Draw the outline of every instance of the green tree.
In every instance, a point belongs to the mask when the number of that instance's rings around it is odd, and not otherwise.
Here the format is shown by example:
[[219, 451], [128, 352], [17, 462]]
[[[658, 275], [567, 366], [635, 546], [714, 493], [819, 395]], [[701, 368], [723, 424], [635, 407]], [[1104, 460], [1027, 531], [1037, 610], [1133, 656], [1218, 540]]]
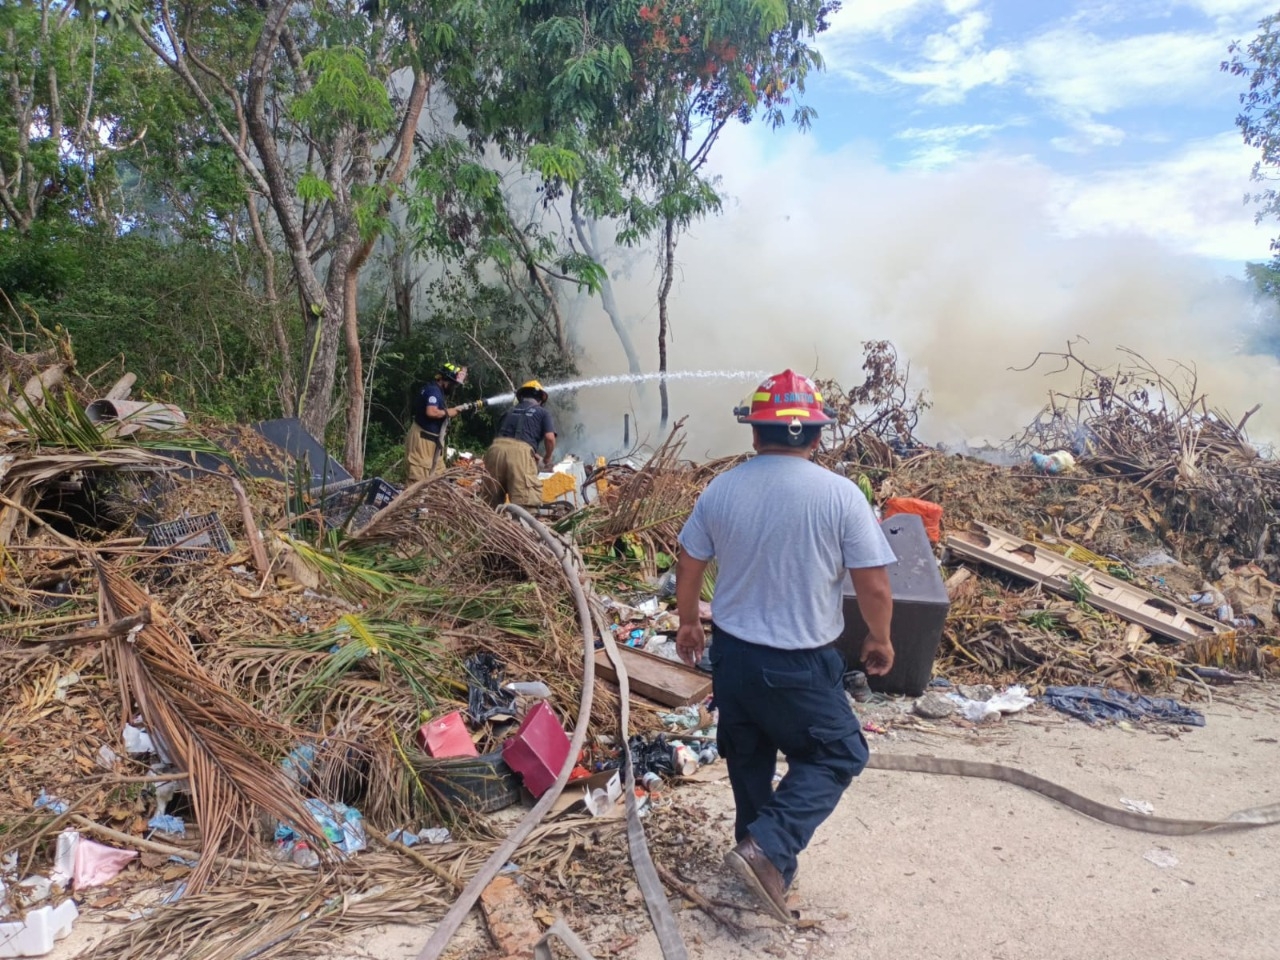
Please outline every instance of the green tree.
[[[607, 220], [625, 245], [657, 236], [659, 242], [658, 335], [659, 372], [667, 371], [668, 301], [675, 274], [675, 253], [680, 234], [694, 221], [721, 208], [717, 183], [704, 172], [710, 153], [727, 124], [762, 116], [775, 127], [789, 120], [807, 126], [813, 112], [793, 102], [809, 72], [822, 64], [810, 42], [839, 4], [815, 0], [670, 0], [603, 2], [596, 0], [504, 0], [489, 7], [504, 19], [491, 27], [489, 71], [471, 99], [459, 103], [459, 121], [496, 143], [509, 156], [519, 156], [542, 177], [548, 202], [569, 195], [575, 251], [599, 262], [603, 255], [591, 224]], [[624, 321], [605, 286], [605, 306], [634, 370], [639, 364]], [[666, 383], [660, 382], [663, 421], [667, 415]]]
[[132, 39], [117, 41], [104, 35], [97, 23], [77, 16], [71, 4], [58, 0], [10, 0], [0, 5], [0, 208], [0, 229], [29, 232], [37, 222], [69, 221], [113, 231], [119, 223], [117, 159], [133, 150], [150, 124], [151, 92], [158, 71], [141, 57], [144, 47]]
[[[1247, 90], [1239, 95], [1241, 106], [1236, 122], [1246, 144], [1259, 150], [1261, 156], [1252, 169], [1252, 180], [1265, 186], [1249, 198], [1258, 206], [1255, 216], [1255, 223], [1271, 218], [1280, 218], [1280, 193], [1271, 185], [1280, 177], [1280, 12], [1259, 21], [1259, 34], [1246, 45], [1238, 41], [1229, 46], [1230, 59], [1222, 62], [1221, 70], [1247, 80]], [[1272, 253], [1280, 257], [1280, 237], [1271, 243]]]
[[206, 126], [235, 161], [250, 200], [248, 226], [270, 271], [277, 241], [285, 251], [306, 331], [298, 414], [311, 432], [323, 436], [331, 418], [340, 355], [345, 355], [346, 398], [343, 460], [356, 476], [363, 471], [364, 380], [358, 311], [360, 275], [387, 220], [387, 211], [411, 166], [418, 124], [435, 71], [453, 43], [455, 32], [442, 24], [425, 36], [408, 29], [396, 18], [365, 14], [362, 4], [338, 0], [246, 2], [115, 0], [91, 4], [104, 20], [124, 26], [185, 86]]

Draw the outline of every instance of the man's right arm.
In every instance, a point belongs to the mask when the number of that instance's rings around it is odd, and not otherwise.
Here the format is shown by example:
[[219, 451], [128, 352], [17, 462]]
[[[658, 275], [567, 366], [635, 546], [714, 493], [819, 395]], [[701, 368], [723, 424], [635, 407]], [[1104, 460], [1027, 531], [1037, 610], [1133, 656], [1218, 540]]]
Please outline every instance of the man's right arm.
[[860, 612], [869, 629], [868, 634], [862, 646], [861, 659], [867, 673], [878, 676], [887, 674], [893, 667], [894, 653], [890, 637], [893, 602], [887, 566], [849, 569]]
[[705, 634], [699, 615], [700, 607], [699, 603], [706, 569], [710, 561], [699, 560], [690, 555], [687, 550], [682, 550], [677, 562], [676, 575], [676, 595], [679, 624], [677, 635], [677, 653], [684, 662], [691, 666], [696, 666], [703, 654], [705, 647]]

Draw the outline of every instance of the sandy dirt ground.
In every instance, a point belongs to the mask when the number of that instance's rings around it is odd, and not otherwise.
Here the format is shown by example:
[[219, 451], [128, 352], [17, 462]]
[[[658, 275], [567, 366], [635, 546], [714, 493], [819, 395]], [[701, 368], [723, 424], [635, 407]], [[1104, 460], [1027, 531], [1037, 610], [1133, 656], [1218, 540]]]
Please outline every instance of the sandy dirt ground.
[[[739, 960], [748, 956], [827, 958], [899, 957], [926, 960], [1055, 960], [1280, 957], [1280, 828], [1177, 839], [1106, 826], [1010, 784], [869, 770], [856, 781], [802, 858], [796, 899], [804, 925], [787, 929], [750, 910], [724, 912], [743, 928], [732, 932], [683, 902], [673, 901], [690, 955], [699, 960]], [[986, 760], [1022, 767], [1103, 802], [1146, 801], [1163, 817], [1217, 818], [1239, 809], [1280, 802], [1280, 685], [1254, 685], [1218, 691], [1203, 728], [1094, 728], [1038, 707], [1021, 716], [969, 730], [945, 721], [868, 737], [874, 750]], [[708, 896], [729, 903], [747, 902], [745, 892], [718, 862], [731, 834], [732, 801], [726, 781], [685, 785], [648, 821], [654, 856]], [[658, 960], [662, 955], [646, 921], [635, 915], [576, 917], [573, 925], [601, 958], [612, 948], [628, 960]], [[431, 927], [382, 927], [328, 949], [331, 960], [415, 958]], [[495, 953], [473, 918], [452, 943], [448, 956], [472, 960]], [[83, 920], [54, 956], [69, 957], [102, 934], [102, 928]]]

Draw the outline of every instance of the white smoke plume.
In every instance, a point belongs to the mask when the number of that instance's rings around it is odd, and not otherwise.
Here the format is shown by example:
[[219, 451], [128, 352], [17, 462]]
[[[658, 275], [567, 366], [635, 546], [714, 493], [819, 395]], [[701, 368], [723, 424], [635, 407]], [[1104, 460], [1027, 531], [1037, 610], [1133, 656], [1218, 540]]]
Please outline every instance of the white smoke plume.
[[[670, 369], [783, 369], [837, 379], [847, 387], [860, 382], [861, 341], [891, 339], [935, 404], [919, 433], [928, 441], [1001, 440], [1020, 430], [1044, 403], [1050, 386], [1069, 387], [1077, 378], [1046, 378], [1052, 362], [1018, 373], [1040, 351], [1061, 350], [1071, 338], [1088, 338], [1079, 351], [1103, 365], [1115, 365], [1117, 346], [1132, 348], [1163, 369], [1179, 362], [1194, 364], [1211, 404], [1238, 415], [1263, 402], [1250, 427], [1259, 440], [1280, 439], [1280, 361], [1245, 350], [1251, 329], [1265, 319], [1244, 282], [1227, 278], [1207, 260], [1179, 255], [1153, 241], [1134, 237], [1066, 237], [1052, 218], [1054, 187], [1048, 170], [1030, 161], [977, 160], [941, 173], [893, 171], [854, 150], [822, 154], [811, 139], [739, 136], [717, 148], [734, 156], [722, 187], [731, 200], [722, 214], [697, 225], [678, 249], [679, 273], [671, 302]], [[615, 453], [622, 445], [623, 412], [632, 411], [632, 434], [657, 440], [657, 390], [617, 387], [579, 392], [567, 445], [583, 453]], [[734, 423], [730, 410], [755, 384], [686, 381], [670, 384], [672, 419], [688, 416], [689, 456], [725, 454], [748, 448], [746, 429]], [[634, 257], [631, 274], [613, 280], [648, 370], [657, 369], [655, 283], [650, 257]], [[625, 373], [626, 361], [597, 299], [581, 309], [577, 333], [583, 375]]]

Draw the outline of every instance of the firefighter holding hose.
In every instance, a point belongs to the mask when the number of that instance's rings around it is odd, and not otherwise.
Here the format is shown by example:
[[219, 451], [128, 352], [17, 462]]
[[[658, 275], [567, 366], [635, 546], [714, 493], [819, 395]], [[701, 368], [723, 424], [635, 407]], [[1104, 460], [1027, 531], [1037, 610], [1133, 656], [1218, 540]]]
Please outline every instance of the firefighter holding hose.
[[413, 419], [406, 437], [406, 457], [409, 482], [424, 480], [444, 472], [446, 458], [442, 443], [442, 431], [446, 429], [448, 419], [457, 415], [460, 408], [446, 405], [448, 396], [466, 380], [467, 368], [446, 361], [433, 380], [421, 389], [414, 402]]
[[502, 416], [496, 438], [485, 454], [484, 462], [491, 479], [485, 486], [485, 495], [491, 506], [498, 506], [508, 499], [514, 504], [530, 509], [542, 505], [542, 488], [538, 477], [539, 467], [537, 452], [540, 443], [543, 447], [542, 466], [549, 471], [556, 444], [556, 435], [552, 415], [545, 405], [549, 396], [538, 380], [530, 380], [514, 392], [518, 404]]

